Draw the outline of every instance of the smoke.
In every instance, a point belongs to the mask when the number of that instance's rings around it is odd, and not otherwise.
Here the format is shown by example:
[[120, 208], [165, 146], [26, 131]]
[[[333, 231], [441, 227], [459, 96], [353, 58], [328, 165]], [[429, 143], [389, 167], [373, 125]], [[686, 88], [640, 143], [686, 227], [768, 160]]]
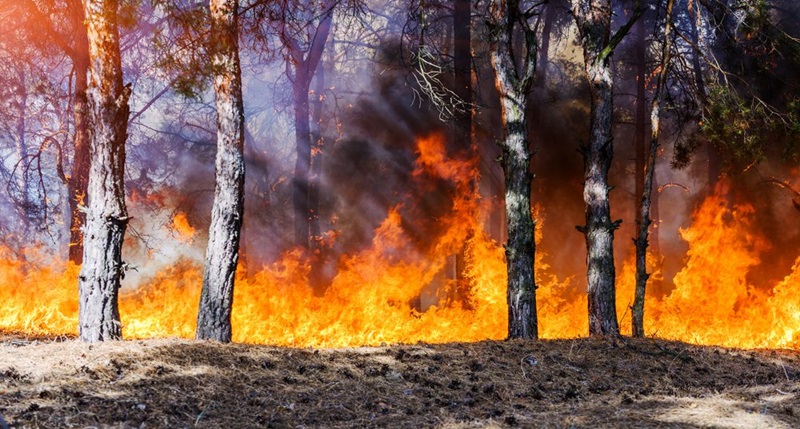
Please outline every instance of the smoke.
[[438, 121], [435, 110], [417, 108], [414, 103], [414, 94], [401, 73], [386, 73], [376, 79], [375, 90], [357, 100], [354, 109], [345, 118], [346, 137], [332, 148], [326, 163], [324, 182], [340, 220], [352, 222], [353, 234], [345, 232], [344, 246], [357, 248], [371, 239], [371, 232], [386, 216], [388, 209], [399, 206], [404, 222], [402, 226], [417, 247], [423, 249], [435, 242], [438, 232], [436, 219], [445, 214], [452, 204], [452, 190], [447, 182], [433, 177], [413, 177], [416, 143], [417, 138], [443, 131], [443, 124]]
[[[441, 122], [437, 111], [417, 97], [398, 42], [385, 42], [377, 57], [382, 63], [354, 74], [328, 73], [333, 100], [342, 105], [326, 104], [323, 115], [337, 117], [321, 131], [326, 145], [321, 149], [320, 210], [321, 237], [326, 243], [327, 277], [331, 277], [341, 256], [368, 247], [376, 229], [394, 207], [402, 214], [402, 227], [418, 253], [425, 253], [440, 235], [439, 220], [452, 209], [454, 190], [450, 182], [428, 175], [414, 176], [415, 140], [436, 132], [450, 137], [451, 124]], [[158, 132], [137, 128], [130, 153], [127, 178], [133, 219], [125, 257], [141, 270], [128, 278], [145, 277], [182, 257], [201, 264], [213, 198], [215, 137], [213, 111], [208, 100], [192, 103], [167, 98], [152, 108], [151, 120], [142, 120]], [[577, 293], [585, 289], [585, 241], [575, 226], [584, 224], [583, 161], [577, 149], [589, 139], [589, 98], [571, 24], [565, 25], [553, 39], [545, 83], [534, 88], [529, 105], [530, 137], [535, 151], [533, 200], [542, 219], [542, 237], [538, 247], [550, 272], [571, 280], [571, 289]], [[246, 147], [246, 209], [242, 245], [243, 263], [250, 270], [272, 262], [294, 246], [292, 222], [296, 215], [290, 201], [295, 153], [286, 80], [280, 63], [245, 70], [248, 115]], [[687, 248], [678, 231], [690, 225], [692, 208], [712, 189], [707, 185], [708, 169], [702, 146], [687, 169], [673, 170], [670, 164], [678, 124], [667, 121], [656, 171], [658, 185], [678, 184], [654, 190], [658, 211], [654, 233], [663, 262], [664, 285], [655, 285], [659, 294], [669, 292], [671, 279], [683, 266]], [[754, 284], [766, 283], [790, 269], [800, 237], [794, 218], [797, 214], [786, 191], [762, 181], [769, 177], [792, 178], [798, 174], [787, 165], [773, 162], [737, 173], [730, 204], [754, 204], [758, 232], [774, 245], [762, 257], [762, 266], [752, 273]], [[629, 37], [615, 55], [615, 155], [610, 175], [612, 218], [624, 220], [614, 238], [618, 272], [632, 251], [635, 211], [639, 196], [634, 195], [634, 141], [630, 119], [635, 100], [629, 95], [635, 92], [630, 63], [623, 53], [631, 49]], [[502, 131], [498, 100], [484, 43], [479, 40], [474, 47], [477, 91], [473, 135], [481, 165], [480, 191], [492, 209], [487, 227], [497, 241], [504, 242], [503, 174], [498, 159]], [[176, 233], [173, 223], [176, 213], [182, 213], [196, 233], [189, 243]], [[359, 88], [357, 96], [337, 95], [338, 88]]]

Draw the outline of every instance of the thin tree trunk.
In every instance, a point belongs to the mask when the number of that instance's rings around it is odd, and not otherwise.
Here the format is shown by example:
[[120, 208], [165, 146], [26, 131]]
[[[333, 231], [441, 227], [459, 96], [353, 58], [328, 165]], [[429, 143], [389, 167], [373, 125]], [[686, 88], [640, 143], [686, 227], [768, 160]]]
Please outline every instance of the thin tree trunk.
[[[532, 97], [528, 97], [528, 117], [532, 118], [533, 126], [537, 131], [541, 129], [540, 113], [544, 104], [542, 102], [545, 98], [544, 90], [547, 83], [547, 69], [549, 62], [549, 50], [551, 42], [551, 34], [553, 25], [557, 14], [553, 3], [549, 2], [544, 6], [545, 10], [544, 15], [544, 23], [541, 35], [541, 43], [538, 52], [538, 57], [536, 71], [536, 76], [533, 85], [533, 90], [538, 96], [537, 101]], [[543, 142], [543, 136], [539, 133], [535, 133], [530, 137], [534, 155]], [[531, 170], [534, 170], [535, 156], [531, 165]]]
[[545, 7], [544, 25], [543, 26], [537, 68], [536, 80], [534, 86], [538, 88], [544, 88], [547, 81], [547, 71], [549, 64], [549, 50], [551, 42], [551, 35], [557, 12], [554, 4], [550, 1]]
[[536, 310], [534, 263], [535, 258], [534, 225], [532, 217], [530, 194], [533, 177], [530, 171], [531, 157], [525, 111], [527, 103], [527, 97], [536, 71], [536, 33], [529, 27], [524, 27], [526, 51], [523, 57], [524, 65], [521, 77], [514, 66], [513, 33], [515, 23], [526, 21], [520, 19], [519, 1], [509, 0], [495, 0], [490, 5], [491, 21], [491, 60], [495, 75], [496, 88], [500, 97], [504, 134], [502, 153], [506, 189], [505, 194], [508, 240], [506, 247], [506, 258], [508, 278], [507, 290], [509, 338], [525, 338], [534, 339], [538, 337], [538, 324]]
[[637, 222], [638, 230], [638, 235], [635, 241], [636, 249], [636, 285], [634, 302], [632, 314], [633, 337], [644, 337], [644, 308], [646, 285], [650, 275], [646, 270], [646, 253], [648, 245], [648, 238], [649, 228], [652, 222], [650, 216], [652, 188], [654, 176], [655, 163], [659, 144], [658, 140], [660, 132], [660, 111], [663, 93], [670, 61], [671, 51], [671, 20], [674, 0], [668, 0], [665, 19], [664, 42], [661, 60], [661, 68], [652, 103], [651, 112], [651, 136], [645, 171], [644, 189], [641, 199], [640, 213], [639, 218], [642, 220]]
[[[646, 159], [645, 150], [647, 144], [646, 135], [646, 90], [645, 86], [646, 72], [646, 48], [647, 40], [644, 25], [644, 20], [639, 20], [634, 27], [634, 31], [636, 39], [634, 47], [636, 75], [636, 105], [634, 119], [635, 126], [633, 143], [635, 155], [634, 176], [635, 183], [634, 190], [634, 208], [635, 218], [633, 240], [635, 246], [636, 270], [635, 276], [637, 284], [639, 277], [639, 243], [637, 239], [640, 233], [640, 227], [642, 220], [641, 199], [638, 197], [644, 194], [645, 182]], [[633, 324], [632, 332], [634, 336], [641, 336], [637, 332], [636, 295], [631, 308]]]
[[585, 234], [587, 253], [589, 335], [619, 335], [615, 304], [615, 272], [613, 250], [614, 231], [618, 228], [620, 222], [612, 222], [610, 216], [608, 173], [613, 155], [612, 122], [613, 102], [612, 97], [613, 77], [610, 65], [610, 54], [614, 49], [610, 46], [611, 0], [573, 0], [573, 10], [579, 30], [584, 56], [586, 76], [590, 86], [591, 102], [590, 137], [588, 146], [583, 150], [585, 171], [583, 196], [586, 207], [586, 226], [578, 229]]
[[473, 100], [472, 79], [471, 27], [471, 7], [470, 0], [454, 0], [453, 28], [454, 46], [454, 92], [464, 104], [464, 108], [457, 112], [455, 120], [457, 144], [461, 151], [472, 152], [472, 104]]
[[312, 133], [311, 170], [309, 180], [309, 224], [311, 260], [310, 282], [313, 290], [320, 295], [324, 292], [325, 284], [322, 271], [325, 257], [321, 243], [320, 206], [320, 191], [322, 171], [324, 159], [324, 142], [321, 127], [325, 80], [325, 68], [320, 63], [316, 71], [315, 89], [313, 103], [311, 125]]
[[18, 178], [17, 182], [20, 194], [19, 207], [22, 212], [22, 235], [27, 236], [30, 223], [32, 216], [30, 192], [26, 165], [28, 154], [28, 145], [26, 137], [27, 126], [26, 121], [28, 113], [28, 104], [27, 73], [22, 65], [18, 70], [19, 84], [17, 94], [17, 118], [16, 124], [17, 146], [17, 153], [20, 163], [16, 171]]
[[64, 28], [64, 33], [60, 32], [47, 14], [43, 13], [38, 6], [39, 2], [28, 0], [23, 3], [39, 22], [42, 31], [50, 35], [53, 43], [72, 60], [75, 79], [71, 106], [74, 124], [72, 170], [69, 178], [63, 177], [68, 193], [68, 206], [70, 214], [68, 260], [78, 265], [82, 264], [83, 252], [83, 227], [86, 221], [86, 208], [88, 204], [87, 192], [90, 166], [91, 124], [91, 112], [87, 97], [89, 62], [89, 49], [85, 19], [84, 4], [82, 0], [66, 0], [64, 5], [67, 24]]
[[86, 221], [86, 208], [88, 204], [87, 192], [90, 166], [91, 124], [91, 112], [87, 95], [88, 82], [87, 77], [90, 62], [83, 0], [65, 0], [67, 25], [64, 29], [65, 33], [60, 33], [49, 17], [41, 11], [33, 0], [27, 0], [26, 4], [42, 25], [42, 30], [52, 37], [55, 44], [69, 57], [73, 64], [74, 84], [71, 106], [74, 125], [73, 138], [73, 157], [70, 177], [64, 180], [67, 187], [69, 213], [70, 211], [68, 260], [78, 265], [82, 264], [83, 252], [83, 227]]
[[[470, 0], [454, 0], [453, 26], [454, 48], [454, 81], [455, 93], [463, 103], [463, 108], [456, 113], [454, 128], [455, 144], [459, 151], [461, 156], [468, 159], [475, 151], [472, 140], [472, 116], [473, 112], [471, 36], [471, 7]], [[471, 286], [466, 275], [466, 243], [456, 255], [456, 285], [453, 298], [468, 307]], [[467, 231], [467, 242], [475, 232]], [[471, 181], [474, 190], [478, 185], [476, 180]]]
[[73, 115], [74, 125], [72, 174], [68, 183], [68, 201], [70, 212], [70, 237], [68, 255], [70, 262], [80, 265], [83, 259], [83, 229], [86, 219], [86, 212], [80, 208], [88, 206], [88, 198], [86, 194], [88, 185], [91, 134], [89, 128], [90, 121], [87, 94], [87, 74], [89, 66], [87, 34], [84, 25], [84, 12], [79, 1], [71, 1], [69, 5], [69, 16], [72, 24], [71, 28], [75, 28], [74, 39], [74, 54], [72, 58], [75, 77], [75, 83], [73, 101]]
[[633, 142], [635, 155], [634, 194], [635, 215], [634, 238], [638, 233], [638, 226], [641, 221], [641, 214], [639, 197], [643, 194], [645, 178], [645, 148], [647, 144], [646, 133], [646, 90], [645, 86], [646, 74], [646, 35], [644, 25], [644, 20], [639, 20], [635, 26], [635, 36], [636, 38], [634, 47], [636, 74], [636, 106], [634, 118], [635, 129]]
[[[722, 161], [720, 153], [714, 145], [710, 142], [706, 141], [706, 148], [708, 172], [708, 189], [712, 193], [718, 181], [722, 171]], [[706, 109], [708, 105], [707, 100], [707, 92], [705, 82], [705, 77], [702, 67], [699, 52], [693, 52], [691, 61], [697, 87], [697, 91], [701, 109]], [[693, 5], [690, 11], [689, 18], [692, 41], [695, 47], [700, 47], [700, 36], [697, 22], [700, 17], [698, 9], [698, 5]], [[724, 37], [724, 33], [717, 32], [718, 37]]]
[[211, 63], [215, 71], [214, 82], [217, 116], [217, 150], [215, 170], [216, 178], [215, 194], [207, 248], [204, 278], [198, 315], [196, 338], [201, 339], [229, 342], [232, 335], [231, 316], [235, 275], [239, 256], [239, 247], [244, 211], [244, 192], [245, 166], [243, 154], [244, 134], [244, 115], [238, 41], [238, 0], [211, 0], [210, 6], [213, 45]]
[[[716, 62], [724, 67], [724, 69], [737, 75], [743, 73], [743, 64], [741, 56], [737, 55], [735, 29], [738, 25], [735, 18], [736, 13], [732, 5], [736, 5], [738, 2], [727, 0], [699, 0], [699, 2], [708, 12], [709, 23], [714, 35], [714, 42], [712, 46], [713, 56]], [[726, 80], [725, 74], [721, 68], [716, 74], [720, 81]], [[699, 7], [694, 5], [696, 15]]]
[[295, 75], [295, 79], [293, 83], [293, 92], [296, 150], [297, 155], [293, 181], [293, 203], [295, 215], [295, 244], [305, 249], [310, 249], [310, 239], [311, 217], [309, 201], [309, 186], [311, 163], [311, 147], [309, 95], [309, 91], [311, 76], [303, 67], [299, 67]]
[[656, 191], [651, 193], [651, 217], [654, 223], [654, 227], [652, 230], [652, 235], [650, 243], [651, 253], [658, 256], [661, 255], [660, 246], [660, 230], [659, 226], [660, 212], [660, 208], [659, 199], [660, 195], [657, 172], [654, 167], [652, 174], [653, 174], [652, 183], [652, 190]]
[[122, 338], [117, 297], [124, 268], [121, 255], [123, 240], [128, 220], [124, 196], [124, 180], [125, 146], [129, 108], [128, 103], [130, 88], [123, 85], [117, 22], [118, 2], [111, 0], [85, 0], [85, 9], [90, 58], [88, 98], [92, 121], [92, 129], [90, 169], [87, 194], [89, 202], [85, 233], [83, 263], [79, 277], [79, 328], [81, 340], [91, 342]]
[[295, 120], [295, 131], [297, 156], [293, 181], [294, 234], [295, 244], [306, 250], [311, 250], [311, 239], [312, 217], [310, 199], [310, 184], [312, 139], [310, 124], [309, 92], [311, 80], [318, 66], [332, 26], [333, 16], [333, 9], [337, 3], [335, 0], [326, 0], [321, 6], [320, 21], [316, 28], [310, 28], [308, 34], [312, 34], [307, 53], [301, 50], [302, 42], [295, 39], [293, 34], [288, 34], [284, 23], [280, 28], [280, 36], [284, 45], [289, 51], [289, 59], [293, 73], [292, 79]]

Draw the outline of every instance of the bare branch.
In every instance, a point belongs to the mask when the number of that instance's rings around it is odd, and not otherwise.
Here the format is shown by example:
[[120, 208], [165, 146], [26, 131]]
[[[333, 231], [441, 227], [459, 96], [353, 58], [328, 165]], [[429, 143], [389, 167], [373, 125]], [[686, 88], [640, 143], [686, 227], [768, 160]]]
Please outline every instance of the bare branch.
[[435, 106], [439, 113], [440, 120], [445, 121], [451, 120], [457, 115], [468, 111], [471, 107], [466, 103], [453, 91], [441, 84], [440, 77], [444, 71], [440, 61], [437, 60], [431, 50], [425, 46], [421, 46], [415, 56], [415, 61], [416, 66], [412, 75], [420, 89], [430, 102]]
[[668, 188], [672, 188], [673, 187], [682, 189], [686, 192], [689, 193], [690, 191], [688, 187], [678, 183], [673, 182], [669, 182], [662, 185], [657, 188], [657, 192], [660, 193], [666, 189]]

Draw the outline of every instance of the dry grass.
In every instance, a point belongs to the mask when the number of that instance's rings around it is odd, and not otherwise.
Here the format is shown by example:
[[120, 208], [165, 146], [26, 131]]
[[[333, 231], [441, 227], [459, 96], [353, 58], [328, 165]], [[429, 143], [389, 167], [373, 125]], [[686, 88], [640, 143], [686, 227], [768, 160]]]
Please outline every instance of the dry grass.
[[527, 426], [546, 427], [658, 427], [785, 428], [800, 427], [800, 353], [788, 351], [740, 351], [651, 340], [588, 339], [530, 342], [512, 341], [326, 350], [294, 349], [236, 344], [228, 345], [180, 340], [128, 341], [89, 345], [70, 339], [28, 339], [7, 335], [0, 340], [0, 414], [14, 427], [388, 427], [430, 427], [457, 428]]

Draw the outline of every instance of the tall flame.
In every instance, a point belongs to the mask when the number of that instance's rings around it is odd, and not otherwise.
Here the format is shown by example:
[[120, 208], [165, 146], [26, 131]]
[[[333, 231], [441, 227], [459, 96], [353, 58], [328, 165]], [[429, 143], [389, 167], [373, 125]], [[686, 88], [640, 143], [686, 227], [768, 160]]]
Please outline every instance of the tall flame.
[[758, 289], [747, 281], [749, 271], [760, 263], [760, 254], [770, 247], [763, 237], [754, 232], [754, 208], [748, 204], [730, 204], [725, 197], [730, 186], [723, 182], [694, 212], [691, 227], [681, 230], [681, 237], [689, 243], [686, 266], [674, 277], [675, 289], [662, 300], [651, 298], [647, 301], [646, 331], [655, 333], [660, 337], [704, 344], [714, 344], [747, 348], [766, 347], [800, 349], [800, 257], [788, 275], [769, 290]]
[[[234, 341], [295, 346], [331, 347], [393, 343], [469, 341], [504, 338], [507, 330], [506, 269], [502, 246], [488, 237], [479, 214], [487, 211], [471, 181], [477, 174], [475, 161], [446, 158], [442, 136], [433, 135], [418, 139], [416, 175], [435, 176], [452, 184], [456, 191], [448, 215], [440, 219], [441, 231], [436, 243], [423, 251], [415, 247], [403, 228], [402, 207], [392, 208], [375, 232], [370, 248], [340, 258], [337, 273], [325, 293], [318, 297], [309, 285], [310, 269], [302, 252], [289, 251], [278, 261], [250, 275], [242, 267], [237, 274], [233, 314]], [[748, 205], [730, 205], [725, 198], [726, 190], [723, 186], [696, 208], [692, 225], [680, 233], [689, 245], [686, 267], [674, 278], [675, 290], [662, 298], [649, 296], [646, 302], [646, 331], [660, 337], [698, 343], [742, 347], [779, 347], [800, 349], [800, 257], [790, 273], [767, 292], [747, 283], [747, 272], [759, 263], [759, 257], [769, 244], [753, 231], [753, 208]], [[76, 333], [78, 311], [76, 281], [78, 266], [46, 260], [37, 248], [20, 254], [0, 247], [0, 329], [61, 335]], [[119, 299], [125, 338], [193, 337], [203, 271], [196, 261], [181, 259], [136, 288], [123, 290]], [[543, 338], [586, 336], [588, 322], [585, 291], [576, 290], [570, 278], [558, 278], [546, 264], [547, 256], [538, 250], [536, 260], [540, 333]], [[471, 288], [467, 303], [444, 299], [455, 281], [443, 281], [442, 271], [448, 258], [461, 251], [465, 247], [467, 277]], [[630, 332], [629, 307], [633, 294], [633, 262], [627, 261], [618, 274], [618, 311], [624, 331]], [[440, 300], [425, 308], [417, 298], [436, 284]], [[182, 239], [195, 233], [184, 217], [172, 220]]]

